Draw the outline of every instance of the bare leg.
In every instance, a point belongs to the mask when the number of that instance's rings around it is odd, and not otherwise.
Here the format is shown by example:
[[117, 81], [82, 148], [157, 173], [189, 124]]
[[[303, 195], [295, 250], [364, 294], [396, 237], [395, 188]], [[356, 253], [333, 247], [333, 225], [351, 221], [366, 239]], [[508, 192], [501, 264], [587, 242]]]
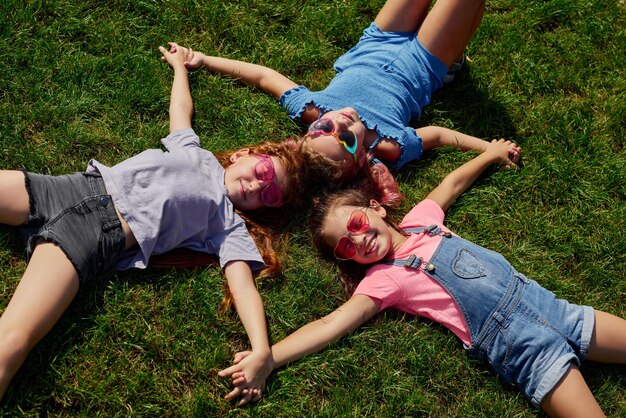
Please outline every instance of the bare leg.
[[[604, 415], [584, 380], [578, 369], [572, 365], [562, 380], [546, 397], [541, 404], [542, 409], [551, 416], [576, 417], [592, 417]], [[602, 311], [595, 310], [596, 317], [594, 329], [587, 357], [590, 361], [618, 363], [626, 363], [626, 320]]]
[[428, 14], [418, 32], [418, 39], [425, 48], [449, 67], [462, 53], [482, 20], [485, 4], [485, 0], [438, 0]]
[[375, 22], [381, 30], [393, 32], [416, 32], [426, 17], [431, 0], [388, 0], [382, 8], [375, 19]]
[[20, 225], [26, 221], [29, 213], [29, 199], [25, 184], [24, 172], [18, 171], [0, 170], [0, 223], [10, 225]]
[[584, 418], [603, 417], [605, 416], [588, 387], [583, 377], [577, 367], [572, 364], [563, 378], [557, 385], [544, 399], [541, 403], [541, 407], [550, 417]]
[[599, 362], [618, 363], [626, 364], [626, 320], [605, 312], [596, 310], [596, 317], [594, 329], [587, 357], [588, 360]]
[[78, 290], [79, 285], [77, 273], [72, 264], [58, 246], [51, 243], [42, 243], [35, 248], [29, 264], [17, 288], [6, 309], [0, 318], [0, 398], [3, 396], [11, 380], [31, 350], [55, 324], [74, 298]]

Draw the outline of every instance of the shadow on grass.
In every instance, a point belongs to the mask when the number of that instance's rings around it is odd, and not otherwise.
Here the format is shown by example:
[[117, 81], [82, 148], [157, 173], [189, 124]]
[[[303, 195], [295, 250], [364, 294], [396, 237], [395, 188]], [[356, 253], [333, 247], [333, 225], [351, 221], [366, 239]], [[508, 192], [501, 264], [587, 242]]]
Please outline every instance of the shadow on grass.
[[438, 125], [443, 120], [452, 122], [455, 130], [484, 139], [493, 139], [502, 137], [517, 141], [517, 130], [504, 105], [496, 100], [483, 88], [479, 84], [478, 80], [472, 76], [470, 68], [466, 66], [461, 69], [454, 81], [440, 89], [433, 95], [432, 103], [425, 108], [419, 125], [412, 124], [412, 126], [426, 126], [431, 124]]

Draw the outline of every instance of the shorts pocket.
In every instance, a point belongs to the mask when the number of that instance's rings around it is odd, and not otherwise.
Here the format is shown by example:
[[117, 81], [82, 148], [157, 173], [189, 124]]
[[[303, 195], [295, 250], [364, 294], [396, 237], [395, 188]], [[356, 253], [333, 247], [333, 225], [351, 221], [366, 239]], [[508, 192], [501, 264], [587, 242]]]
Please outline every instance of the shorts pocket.
[[477, 256], [467, 249], [462, 248], [458, 251], [457, 255], [452, 264], [452, 271], [458, 276], [464, 279], [474, 279], [486, 276], [485, 275], [485, 266]]
[[125, 243], [124, 236], [121, 227], [105, 228], [103, 225], [98, 240], [98, 246], [96, 272], [97, 275], [101, 274], [114, 268], [118, 261], [120, 256], [124, 249]]
[[501, 377], [508, 381], [511, 381], [507, 367], [510, 358], [511, 348], [511, 342], [506, 329], [500, 326], [499, 328], [495, 333], [493, 340], [487, 350], [486, 356], [488, 362]]

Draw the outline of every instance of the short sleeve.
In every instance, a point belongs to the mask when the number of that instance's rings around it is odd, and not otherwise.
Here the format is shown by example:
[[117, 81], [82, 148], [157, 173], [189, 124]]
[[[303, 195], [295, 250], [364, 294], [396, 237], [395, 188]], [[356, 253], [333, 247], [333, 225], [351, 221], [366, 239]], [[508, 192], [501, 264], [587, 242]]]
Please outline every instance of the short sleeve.
[[397, 140], [401, 148], [401, 154], [400, 158], [396, 163], [395, 168], [400, 169], [409, 162], [419, 160], [422, 154], [423, 140], [416, 132], [414, 128], [410, 127], [405, 127], [402, 134], [402, 138]]
[[227, 263], [231, 261], [244, 261], [248, 262], [252, 271], [256, 271], [265, 267], [262, 257], [254, 241], [248, 231], [243, 220], [237, 215], [235, 215], [235, 221], [232, 225], [225, 227], [223, 235], [217, 234], [211, 238], [211, 245], [215, 248], [219, 259], [220, 265], [223, 269]]
[[302, 85], [288, 90], [280, 97], [279, 102], [287, 111], [290, 118], [295, 119], [299, 119], [304, 111], [305, 111], [309, 104], [313, 103], [312, 95], [308, 88]]
[[398, 301], [402, 299], [402, 289], [388, 274], [383, 271], [388, 266], [384, 265], [377, 265], [368, 270], [366, 275], [361, 281], [353, 294], [362, 294], [374, 299], [381, 301], [381, 311], [393, 305]]
[[445, 214], [442, 208], [434, 201], [430, 199], [425, 199], [416, 205], [410, 212], [406, 214], [399, 226], [402, 227], [409, 227], [419, 225], [430, 225], [435, 224], [441, 226], [443, 225]]
[[169, 150], [167, 151], [173, 151], [177, 149], [182, 149], [188, 147], [200, 147], [200, 141], [194, 130], [191, 128], [187, 128], [178, 130], [171, 133], [166, 137], [161, 140], [162, 144]]

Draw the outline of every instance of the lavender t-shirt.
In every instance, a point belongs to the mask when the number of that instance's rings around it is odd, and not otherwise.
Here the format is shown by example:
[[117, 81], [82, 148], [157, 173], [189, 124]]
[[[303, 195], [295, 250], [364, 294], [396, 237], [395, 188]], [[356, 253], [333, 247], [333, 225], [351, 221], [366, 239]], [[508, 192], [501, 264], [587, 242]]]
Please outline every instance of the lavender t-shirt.
[[211, 152], [201, 148], [199, 138], [192, 129], [188, 128], [171, 133], [161, 141], [167, 150], [149, 149], [112, 167], [104, 165], [93, 159], [88, 163], [87, 171], [101, 174], [108, 192], [136, 238], [139, 246], [124, 252], [115, 268], [122, 270], [133, 268], [145, 268], [151, 255], [161, 254], [175, 248], [186, 248], [218, 256], [222, 268], [230, 261], [241, 260], [248, 262], [252, 270], [258, 270], [264, 266], [262, 258], [241, 217], [235, 213], [224, 184], [224, 169]]

